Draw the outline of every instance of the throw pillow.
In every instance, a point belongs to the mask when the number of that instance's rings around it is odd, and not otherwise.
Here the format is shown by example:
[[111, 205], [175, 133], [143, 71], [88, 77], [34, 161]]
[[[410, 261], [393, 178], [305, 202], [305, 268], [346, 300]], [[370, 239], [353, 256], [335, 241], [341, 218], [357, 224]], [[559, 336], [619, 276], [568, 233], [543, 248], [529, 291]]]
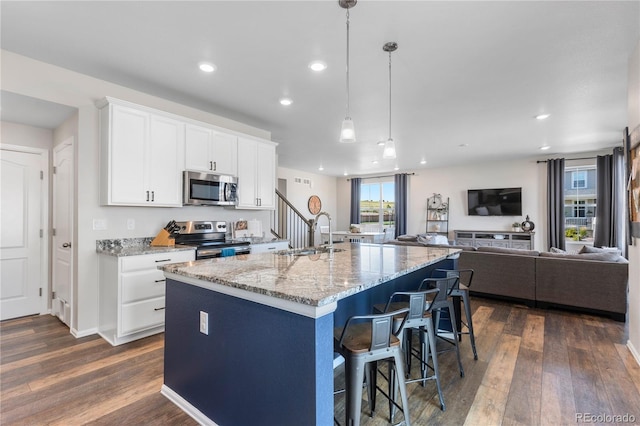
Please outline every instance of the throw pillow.
[[417, 242], [426, 245], [440, 244], [441, 245], [448, 245], [448, 241], [447, 237], [443, 235], [433, 234], [419, 234], [417, 237]]
[[566, 251], [562, 249], [554, 247], [551, 247], [549, 251], [552, 253], [566, 253]]
[[415, 241], [417, 240], [417, 236], [415, 235], [401, 235], [397, 237], [397, 240], [402, 241]]
[[483, 252], [487, 252], [518, 255], [532, 256], [536, 256], [540, 255], [540, 252], [533, 250], [519, 249], [499, 247], [485, 246], [477, 247], [477, 251]]
[[583, 246], [579, 252], [578, 251], [579, 254], [592, 253], [616, 253], [616, 255], [620, 256], [621, 254], [621, 250], [616, 247], [601, 247], [601, 248], [589, 246]]

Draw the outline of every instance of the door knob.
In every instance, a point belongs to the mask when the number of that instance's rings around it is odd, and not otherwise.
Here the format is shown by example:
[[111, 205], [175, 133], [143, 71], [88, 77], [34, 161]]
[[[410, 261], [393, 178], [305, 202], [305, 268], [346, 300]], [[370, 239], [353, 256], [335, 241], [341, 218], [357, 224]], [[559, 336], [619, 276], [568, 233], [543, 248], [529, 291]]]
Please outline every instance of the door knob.
[[62, 246], [64, 248], [69, 248], [71, 247], [71, 243], [69, 242], [67, 243], [63, 243]]

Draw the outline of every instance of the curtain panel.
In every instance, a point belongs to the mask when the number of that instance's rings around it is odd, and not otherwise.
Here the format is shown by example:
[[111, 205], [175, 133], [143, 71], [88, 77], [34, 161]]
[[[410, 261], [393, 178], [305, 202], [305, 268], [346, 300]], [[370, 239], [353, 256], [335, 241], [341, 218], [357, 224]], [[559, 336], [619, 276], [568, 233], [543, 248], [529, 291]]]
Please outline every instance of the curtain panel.
[[565, 158], [547, 160], [547, 217], [548, 229], [547, 234], [549, 247], [554, 247], [565, 250], [564, 208], [564, 170]]
[[395, 205], [395, 237], [406, 234], [407, 220], [407, 210], [408, 178], [408, 174], [396, 174], [394, 179]]
[[596, 162], [597, 178], [597, 188], [596, 195], [597, 199], [596, 222], [594, 236], [594, 247], [618, 247], [625, 255], [625, 235], [624, 230], [625, 220], [624, 163], [624, 152], [622, 148], [615, 148], [612, 155], [597, 156]]
[[350, 217], [350, 224], [360, 224], [360, 206], [361, 190], [361, 186], [362, 178], [351, 178], [351, 194]]

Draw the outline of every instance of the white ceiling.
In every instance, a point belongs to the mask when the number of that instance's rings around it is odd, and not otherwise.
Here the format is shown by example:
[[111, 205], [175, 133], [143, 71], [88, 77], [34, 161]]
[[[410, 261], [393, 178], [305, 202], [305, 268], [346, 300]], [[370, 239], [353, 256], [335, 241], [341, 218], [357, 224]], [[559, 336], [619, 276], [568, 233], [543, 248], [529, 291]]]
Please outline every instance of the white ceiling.
[[[352, 145], [338, 144], [338, 133], [345, 111], [346, 16], [336, 1], [218, 1], [65, 2], [1, 1], [1, 46], [7, 50], [214, 113], [270, 131], [278, 145], [279, 166], [332, 175], [390, 172], [397, 165], [402, 170], [597, 150], [618, 144], [627, 121], [627, 60], [640, 36], [640, 1], [513, 1], [509, 2], [361, 1], [351, 11], [351, 115], [355, 123], [358, 142]], [[382, 148], [375, 143], [388, 137], [388, 55], [381, 48], [388, 41], [396, 41], [400, 48], [393, 54], [392, 133], [398, 152], [397, 160], [381, 160]], [[204, 76], [196, 66], [205, 59], [217, 65], [217, 72]], [[307, 66], [314, 58], [327, 62], [328, 70], [314, 74]], [[289, 95], [295, 103], [287, 108], [279, 105], [278, 98]], [[535, 120], [534, 115], [545, 112], [552, 116], [544, 121]], [[3, 102], [3, 118], [12, 104]], [[552, 146], [545, 154], [538, 149], [541, 145]]]

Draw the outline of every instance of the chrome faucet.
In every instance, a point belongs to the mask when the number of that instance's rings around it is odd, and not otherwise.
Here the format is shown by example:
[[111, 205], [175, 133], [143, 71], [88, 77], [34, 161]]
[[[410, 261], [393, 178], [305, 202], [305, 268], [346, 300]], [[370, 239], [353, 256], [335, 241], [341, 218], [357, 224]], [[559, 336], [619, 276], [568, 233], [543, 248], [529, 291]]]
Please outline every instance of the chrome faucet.
[[322, 211], [316, 215], [314, 223], [314, 232], [317, 228], [319, 216], [325, 216], [328, 218], [329, 228], [329, 243], [328, 248], [331, 249], [333, 248], [333, 243], [331, 225], [331, 217], [328, 212]]

